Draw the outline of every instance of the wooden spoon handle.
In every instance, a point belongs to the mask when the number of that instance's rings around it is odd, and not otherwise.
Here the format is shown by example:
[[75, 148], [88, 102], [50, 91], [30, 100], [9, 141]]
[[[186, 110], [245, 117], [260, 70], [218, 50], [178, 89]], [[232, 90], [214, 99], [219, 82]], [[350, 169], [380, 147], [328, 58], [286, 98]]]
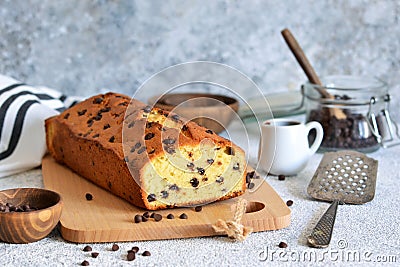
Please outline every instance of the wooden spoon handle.
[[[305, 73], [309, 81], [314, 84], [321, 85], [322, 87], [322, 84], [316, 73], [306, 56], [302, 49], [292, 34], [289, 29], [285, 29], [281, 31], [281, 33], [288, 46], [294, 55], [296, 59]], [[331, 98], [330, 94], [325, 90], [321, 88], [317, 88], [317, 89], [322, 96], [326, 98]]]

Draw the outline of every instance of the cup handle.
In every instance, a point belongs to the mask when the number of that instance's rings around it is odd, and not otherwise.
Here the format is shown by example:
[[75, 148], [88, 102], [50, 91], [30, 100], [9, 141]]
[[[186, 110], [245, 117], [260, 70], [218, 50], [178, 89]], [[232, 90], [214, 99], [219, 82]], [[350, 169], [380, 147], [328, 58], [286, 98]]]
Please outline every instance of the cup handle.
[[306, 130], [307, 136], [308, 136], [311, 130], [314, 129], [316, 130], [316, 137], [313, 143], [310, 147], [310, 155], [314, 154], [316, 152], [320, 145], [322, 141], [323, 137], [323, 129], [320, 123], [316, 121], [310, 121], [312, 122], [308, 122], [305, 126], [306, 126]]

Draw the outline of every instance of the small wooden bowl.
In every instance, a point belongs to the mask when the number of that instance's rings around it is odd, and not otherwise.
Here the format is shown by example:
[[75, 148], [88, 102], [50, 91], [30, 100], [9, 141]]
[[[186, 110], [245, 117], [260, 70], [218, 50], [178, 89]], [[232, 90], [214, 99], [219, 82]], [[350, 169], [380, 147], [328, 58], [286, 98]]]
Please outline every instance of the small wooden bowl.
[[228, 127], [239, 107], [239, 104], [237, 100], [233, 98], [221, 95], [202, 93], [177, 93], [175, 94], [167, 94], [160, 96], [155, 96], [148, 100], [149, 104], [162, 109], [176, 113], [185, 118], [193, 121], [204, 127], [212, 130], [217, 133], [221, 132]]
[[57, 224], [61, 215], [63, 204], [61, 197], [58, 193], [48, 190], [36, 188], [18, 188], [0, 191], [0, 203], [4, 205], [9, 203], [17, 207], [27, 204], [38, 209], [33, 211], [9, 212], [0, 212], [0, 240], [10, 243], [28, 243], [37, 241], [47, 236], [54, 228]]

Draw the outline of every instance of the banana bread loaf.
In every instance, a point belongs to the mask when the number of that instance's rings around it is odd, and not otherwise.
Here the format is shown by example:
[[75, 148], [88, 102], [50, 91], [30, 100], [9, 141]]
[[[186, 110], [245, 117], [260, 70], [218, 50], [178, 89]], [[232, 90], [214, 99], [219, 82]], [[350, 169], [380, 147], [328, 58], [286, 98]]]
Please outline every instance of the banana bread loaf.
[[151, 107], [141, 102], [123, 95], [114, 93], [94, 96], [70, 108], [59, 115], [47, 119], [45, 123], [48, 149], [55, 160], [69, 167], [80, 175], [120, 197], [137, 206], [151, 210], [204, 204], [215, 201], [235, 197], [244, 193], [246, 186], [246, 164], [244, 151], [230, 141], [223, 138], [191, 121], [186, 121], [175, 114]]

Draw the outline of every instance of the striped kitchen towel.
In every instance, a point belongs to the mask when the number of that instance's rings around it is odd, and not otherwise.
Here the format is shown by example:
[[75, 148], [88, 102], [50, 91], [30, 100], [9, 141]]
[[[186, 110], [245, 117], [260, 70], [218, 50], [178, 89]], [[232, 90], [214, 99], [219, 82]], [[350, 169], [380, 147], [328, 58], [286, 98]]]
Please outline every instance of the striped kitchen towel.
[[37, 87], [29, 86], [9, 77], [0, 75], [0, 177], [8, 176], [20, 172], [39, 166], [42, 158], [46, 152], [44, 120], [49, 117], [58, 114], [63, 110], [75, 104], [80, 99], [75, 97], [68, 97], [57, 91], [44, 87]]

